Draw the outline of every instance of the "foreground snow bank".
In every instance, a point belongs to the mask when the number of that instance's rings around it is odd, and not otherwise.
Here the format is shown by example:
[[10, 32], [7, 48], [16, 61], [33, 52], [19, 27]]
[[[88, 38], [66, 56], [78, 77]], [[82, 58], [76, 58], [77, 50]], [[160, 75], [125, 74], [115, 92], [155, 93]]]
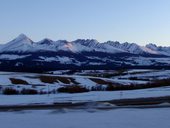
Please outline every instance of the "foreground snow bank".
[[19, 127], [28, 128], [51, 128], [55, 127], [64, 128], [115, 128], [159, 128], [169, 128], [170, 126], [169, 120], [170, 116], [170, 108], [157, 108], [155, 109], [118, 109], [107, 111], [101, 111], [89, 110], [81, 111], [77, 110], [73, 111], [65, 109], [63, 110], [57, 111], [53, 110], [32, 111], [10, 112], [1, 112], [0, 115], [0, 126], [3, 128], [21, 128]]

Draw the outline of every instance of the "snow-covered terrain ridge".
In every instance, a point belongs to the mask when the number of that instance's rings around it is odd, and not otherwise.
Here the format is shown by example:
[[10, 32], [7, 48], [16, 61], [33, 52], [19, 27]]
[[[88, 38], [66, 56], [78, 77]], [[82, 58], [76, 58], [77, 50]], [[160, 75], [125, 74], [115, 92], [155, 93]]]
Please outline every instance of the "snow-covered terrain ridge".
[[20, 52], [33, 52], [41, 50], [46, 51], [61, 51], [59, 50], [69, 51], [77, 53], [78, 52], [79, 53], [85, 51], [97, 51], [111, 53], [123, 53], [142, 54], [151, 54], [162, 55], [166, 55], [170, 56], [170, 47], [157, 47], [156, 45], [150, 44], [149, 44], [145, 46], [140, 46], [134, 43], [126, 43], [128, 42], [122, 43], [122, 44], [118, 42], [110, 41], [102, 43], [100, 43], [96, 40], [92, 39], [86, 39], [88, 40], [83, 39], [79, 39], [74, 41], [68, 42], [70, 41], [62, 40], [55, 41], [46, 38], [38, 42], [34, 42], [25, 35], [24, 34], [20, 34], [18, 37], [8, 43], [1, 46], [0, 48], [0, 52], [7, 52], [11, 51]]
[[109, 41], [105, 43], [108, 44], [112, 46], [123, 50], [130, 53], [137, 54], [149, 53], [150, 54], [158, 54], [158, 52], [148, 48], [149, 47], [141, 46], [140, 46], [134, 43], [130, 43], [126, 42], [121, 44], [122, 43], [117, 42]]
[[17, 55], [14, 55], [10, 54], [12, 55], [6, 54], [2, 54], [1, 56], [0, 54], [0, 59], [9, 60], [21, 59], [29, 56], [30, 55], [19, 55], [21, 56]]
[[56, 41], [46, 38], [38, 42], [33, 41], [25, 35], [21, 33], [18, 37], [6, 44], [0, 45], [0, 71], [17, 71], [36, 72], [40, 72], [56, 70], [72, 70], [76, 69], [85, 70], [101, 70], [129, 68], [139, 68], [170, 69], [170, 47], [159, 47], [153, 44], [149, 44], [145, 46], [140, 46], [134, 43], [120, 43], [116, 41], [109, 41], [101, 43], [94, 39], [78, 39], [74, 41], [60, 40]]

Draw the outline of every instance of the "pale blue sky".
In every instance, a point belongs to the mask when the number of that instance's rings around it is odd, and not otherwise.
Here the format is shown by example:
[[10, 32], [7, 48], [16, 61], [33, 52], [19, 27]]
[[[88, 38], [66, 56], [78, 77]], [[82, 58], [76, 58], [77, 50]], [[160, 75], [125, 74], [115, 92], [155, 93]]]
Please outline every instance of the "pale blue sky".
[[17, 36], [21, 33], [24, 33], [28, 36], [35, 41], [41, 40], [41, 39], [46, 37], [50, 38], [54, 40], [62, 39], [66, 39], [70, 41], [80, 38], [92, 38], [96, 39], [101, 42], [109, 40], [117, 40], [121, 42], [134, 42], [144, 46], [147, 43], [155, 43], [158, 45], [163, 45], [170, 46], [170, 0], [0, 0], [0, 43], [5, 43], [9, 41]]

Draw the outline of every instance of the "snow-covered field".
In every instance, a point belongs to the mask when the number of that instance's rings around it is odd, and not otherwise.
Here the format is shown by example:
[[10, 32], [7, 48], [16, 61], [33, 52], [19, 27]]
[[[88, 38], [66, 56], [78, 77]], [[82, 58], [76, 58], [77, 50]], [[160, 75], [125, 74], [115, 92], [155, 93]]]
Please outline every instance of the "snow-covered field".
[[[76, 83], [71, 82], [70, 79], [72, 79], [76, 81], [79, 85], [84, 86], [88, 88], [91, 87], [96, 86], [97, 83], [96, 83], [89, 79], [94, 77], [79, 76], [75, 75], [57, 75], [43, 74], [27, 73], [23, 73], [5, 72], [0, 72], [0, 92], [5, 88], [14, 88], [18, 90], [22, 90], [24, 88], [35, 89], [39, 91], [44, 91], [44, 92], [56, 90], [60, 87], [68, 85], [72, 85]], [[66, 83], [60, 80], [60, 79], [57, 81], [53, 83], [43, 82], [40, 79], [41, 76], [56, 77], [64, 78], [66, 80]], [[12, 83], [11, 78], [22, 80], [23, 80], [28, 83], [28, 85], [20, 84], [16, 84]], [[111, 78], [110, 81], [112, 81], [114, 82]], [[69, 82], [68, 84], [67, 82], [68, 80]]]
[[1, 112], [0, 115], [0, 127], [5, 128], [52, 128], [56, 127], [61, 128], [169, 128], [170, 126], [169, 120], [170, 116], [170, 108], [166, 108], [138, 109], [130, 108], [132, 109], [114, 109], [107, 111], [101, 111], [88, 109], [83, 111], [81, 110], [73, 110], [63, 109], [59, 111], [57, 110], [26, 111], [12, 112]]
[[[0, 72], [0, 93], [2, 93], [2, 90], [6, 88], [13, 88], [17, 90], [22, 90], [23, 88], [30, 89], [35, 89], [40, 92], [41, 91], [45, 92], [49, 92], [54, 91], [63, 86], [70, 85], [75, 85], [75, 82], [79, 84], [81, 86], [88, 88], [96, 87], [96, 85], [100, 85], [101, 86], [106, 87], [107, 84], [100, 84], [95, 81], [91, 80], [94, 79], [100, 80], [108, 82], [124, 84], [124, 85], [128, 85], [132, 83], [138, 84], [147, 83], [147, 81], [137, 80], [136, 80], [118, 79], [118, 77], [110, 78], [97, 77], [89, 76], [85, 76], [76, 74], [70, 75], [61, 75], [62, 74], [62, 71], [56, 73], [59, 73], [60, 75], [56, 74], [44, 74], [28, 73], [24, 73], [6, 72]], [[63, 82], [63, 80], [57, 78], [57, 81], [51, 83], [42, 81], [40, 78], [41, 76], [54, 77], [58, 77], [63, 79], [67, 82]], [[11, 81], [11, 77], [13, 79], [22, 80], [29, 84], [15, 84]], [[84, 74], [87, 74], [89, 72], [84, 72]], [[101, 74], [101, 70], [99, 73]], [[65, 72], [64, 70], [63, 72]], [[49, 79], [51, 79], [50, 77]], [[71, 80], [73, 79], [73, 81]]]
[[104, 91], [100, 92], [89, 92], [85, 93], [69, 94], [63, 93], [53, 94], [47, 95], [49, 94], [43, 95], [16, 95], [10, 96], [4, 95], [0, 95], [0, 105], [7, 105], [26, 104], [33, 104], [37, 103], [48, 104], [56, 102], [76, 102], [95, 101], [101, 101], [117, 99], [135, 98], [154, 97], [165, 96], [169, 96], [170, 94], [170, 87], [160, 87], [162, 88], [145, 89], [141, 90], [123, 91], [116, 91], [108, 92]]
[[127, 71], [127, 75], [120, 76], [116, 77], [113, 77], [113, 79], [116, 78], [123, 79], [121, 78], [126, 79], [132, 77], [136, 77], [140, 79], [148, 79], [152, 80], [156, 79], [154, 80], [158, 79], [156, 80], [160, 79], [163, 79], [170, 78], [170, 70], [149, 70], [151, 71], [143, 70], [139, 71], [141, 70], [129, 70], [131, 71]]
[[[105, 91], [97, 92], [99, 91], [74, 94], [58, 93], [54, 94], [34, 95], [14, 95], [10, 96], [6, 95], [0, 95], [0, 105], [9, 105], [39, 103], [47, 104], [57, 102], [70, 102], [98, 101], [102, 101], [115, 99], [128, 98], [133, 98], [150, 97], [169, 96], [170, 94], [170, 86], [166, 86], [168, 87], [163, 87], [147, 89], [138, 90], [120, 91], [107, 92]], [[53, 83], [45, 83], [40, 80], [38, 76], [39, 76], [43, 74], [26, 73], [3, 72], [2, 72], [0, 72], [0, 90], [1, 90], [6, 87], [13, 87], [17, 89], [27, 88], [31, 88], [39, 90], [47, 90], [45, 91], [56, 89], [60, 87], [62, 84], [62, 86], [69, 85], [69, 84], [65, 84], [60, 81]], [[154, 78], [152, 79], [159, 78], [157, 79], [166, 78], [170, 78], [170, 70], [132, 70], [128, 71], [125, 71], [127, 72], [122, 75], [117, 76], [110, 78], [99, 78], [103, 80], [126, 84], [138, 82], [136, 83], [144, 83], [148, 81], [136, 80], [129, 80], [128, 78], [134, 76], [132, 77], [145, 78]], [[54, 76], [68, 78], [72, 78], [82, 86], [91, 87], [96, 86], [97, 83], [96, 83], [89, 78], [97, 78], [95, 77], [90, 76], [70, 75], [56, 75], [44, 74], [42, 75]], [[11, 83], [10, 78], [22, 79], [29, 83], [29, 85], [22, 85], [18, 84], [16, 85]], [[101, 70], [97, 72], [105, 72]], [[85, 74], [89, 73], [90, 72], [85, 72]], [[71, 81], [70, 84], [73, 84]]]

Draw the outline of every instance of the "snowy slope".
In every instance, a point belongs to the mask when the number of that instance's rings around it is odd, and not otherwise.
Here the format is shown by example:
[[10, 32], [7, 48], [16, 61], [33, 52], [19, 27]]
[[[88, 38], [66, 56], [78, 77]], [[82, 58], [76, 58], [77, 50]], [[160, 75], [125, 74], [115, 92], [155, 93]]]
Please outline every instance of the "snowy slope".
[[168, 56], [170, 56], [170, 47], [167, 47], [157, 46], [154, 44], [150, 44], [146, 45], [146, 47], [157, 52], [158, 54], [162, 54]]

